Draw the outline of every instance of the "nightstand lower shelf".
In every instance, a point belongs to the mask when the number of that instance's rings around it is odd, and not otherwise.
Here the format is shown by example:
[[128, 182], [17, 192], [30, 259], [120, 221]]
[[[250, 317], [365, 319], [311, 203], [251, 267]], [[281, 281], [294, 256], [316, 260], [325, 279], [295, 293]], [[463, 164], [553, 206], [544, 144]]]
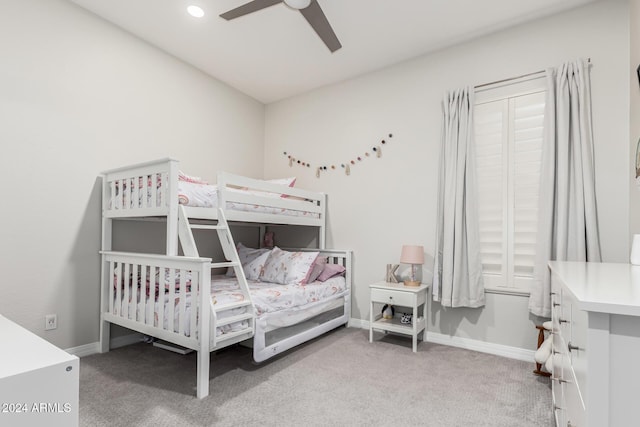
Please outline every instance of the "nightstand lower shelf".
[[[397, 333], [402, 334], [410, 335], [410, 336], [414, 334], [414, 329], [413, 324], [403, 324], [396, 316], [392, 319], [384, 319], [381, 315], [377, 315], [374, 320], [372, 327], [375, 330], [379, 330]], [[417, 329], [416, 333], [420, 333], [424, 329], [426, 325], [424, 317], [419, 317], [416, 323]]]

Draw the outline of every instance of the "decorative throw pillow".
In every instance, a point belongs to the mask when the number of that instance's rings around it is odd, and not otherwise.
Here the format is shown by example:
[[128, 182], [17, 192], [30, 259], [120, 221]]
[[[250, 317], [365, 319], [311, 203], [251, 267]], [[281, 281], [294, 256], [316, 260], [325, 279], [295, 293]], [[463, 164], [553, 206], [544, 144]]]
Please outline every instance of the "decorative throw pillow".
[[181, 181], [194, 183], [201, 184], [208, 184], [208, 182], [199, 177], [186, 175], [182, 171], [178, 171], [178, 179]]
[[294, 187], [296, 181], [296, 177], [288, 177], [290, 178], [272, 179], [266, 181], [275, 184], [282, 185], [290, 187]]
[[323, 270], [319, 276], [318, 276], [317, 280], [323, 282], [334, 276], [341, 275], [345, 271], [345, 267], [341, 265], [337, 264], [329, 264], [329, 263], [324, 266]]
[[318, 256], [314, 262], [312, 266], [304, 280], [303, 280], [302, 284], [307, 284], [315, 282], [323, 270], [324, 267], [327, 262], [327, 258]]
[[[250, 263], [255, 260], [262, 255], [269, 252], [271, 250], [267, 248], [254, 249], [246, 247], [241, 243], [237, 243], [237, 249], [238, 253], [240, 262], [244, 269], [246, 265]], [[235, 275], [234, 269], [230, 267], [227, 271], [226, 275], [230, 277], [234, 277]], [[245, 269], [245, 276], [249, 276], [249, 275]]]
[[267, 282], [281, 284], [300, 284], [307, 276], [312, 267], [314, 262], [318, 256], [319, 252], [292, 252], [284, 251], [276, 246], [273, 249], [266, 262], [261, 280]]
[[251, 280], [259, 280], [264, 268], [266, 262], [269, 256], [271, 251], [267, 249], [267, 251], [260, 255], [256, 258], [250, 261], [243, 265], [243, 269], [245, 274], [246, 279]]
[[[287, 178], [275, 179], [267, 180], [267, 183], [268, 182], [289, 187], [294, 187], [296, 181], [296, 177], [289, 177]], [[287, 198], [291, 196], [289, 196], [285, 194], [281, 194], [280, 197], [285, 198]]]

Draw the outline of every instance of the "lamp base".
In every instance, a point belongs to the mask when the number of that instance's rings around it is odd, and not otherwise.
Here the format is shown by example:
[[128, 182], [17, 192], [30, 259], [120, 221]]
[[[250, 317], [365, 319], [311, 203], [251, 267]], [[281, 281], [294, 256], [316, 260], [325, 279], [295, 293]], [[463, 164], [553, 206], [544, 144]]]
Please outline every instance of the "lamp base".
[[417, 287], [421, 285], [421, 282], [419, 281], [405, 280], [404, 282], [404, 286], [415, 287]]

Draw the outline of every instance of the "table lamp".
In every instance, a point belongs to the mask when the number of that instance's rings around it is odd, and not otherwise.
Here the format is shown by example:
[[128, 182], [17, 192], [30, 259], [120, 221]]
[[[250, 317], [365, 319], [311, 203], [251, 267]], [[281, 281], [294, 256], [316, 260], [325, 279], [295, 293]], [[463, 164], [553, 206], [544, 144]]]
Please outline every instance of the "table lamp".
[[403, 245], [400, 260], [401, 263], [407, 264], [411, 264], [411, 273], [410, 280], [405, 280], [404, 283], [405, 286], [411, 286], [415, 287], [420, 286], [420, 281], [416, 281], [416, 266], [424, 264], [424, 250], [423, 246], [413, 245]]

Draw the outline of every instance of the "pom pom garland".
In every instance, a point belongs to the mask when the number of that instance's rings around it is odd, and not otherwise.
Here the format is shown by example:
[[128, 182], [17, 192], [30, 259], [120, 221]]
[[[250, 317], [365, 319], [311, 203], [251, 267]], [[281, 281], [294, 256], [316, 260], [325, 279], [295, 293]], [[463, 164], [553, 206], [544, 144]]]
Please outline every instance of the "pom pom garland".
[[[358, 162], [361, 162], [368, 157], [372, 157], [369, 151], [365, 151], [363, 155], [357, 156], [344, 163], [340, 163], [340, 168], [344, 169], [346, 176], [350, 175], [350, 166], [354, 165]], [[292, 167], [296, 164], [301, 166], [311, 168], [312, 163], [294, 157], [285, 150], [282, 155], [286, 156], [289, 162], [289, 166]], [[379, 145], [371, 147], [371, 151], [374, 153], [376, 158], [381, 158], [382, 154], [381, 145], [387, 145], [387, 139], [381, 139]], [[330, 166], [324, 165], [320, 166], [316, 166], [316, 177], [320, 177], [322, 172], [329, 170], [333, 170], [337, 169], [336, 164], [331, 164]], [[390, 139], [394, 136], [390, 132], [387, 137]]]

